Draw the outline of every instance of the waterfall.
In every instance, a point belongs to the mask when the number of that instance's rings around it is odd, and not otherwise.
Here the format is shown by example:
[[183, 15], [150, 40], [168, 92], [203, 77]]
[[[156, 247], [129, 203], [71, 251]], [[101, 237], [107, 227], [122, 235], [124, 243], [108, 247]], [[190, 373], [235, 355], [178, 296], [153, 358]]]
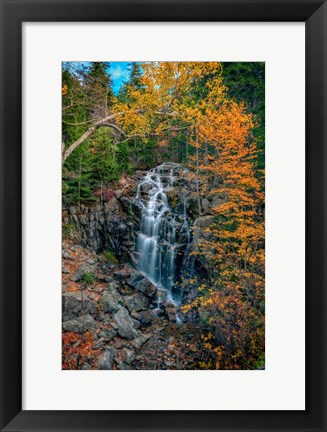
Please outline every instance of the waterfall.
[[191, 240], [187, 212], [187, 200], [185, 194], [181, 201], [172, 206], [169, 205], [169, 193], [176, 197], [178, 178], [181, 170], [187, 170], [180, 165], [173, 163], [165, 163], [150, 170], [139, 184], [137, 189], [136, 202], [141, 208], [141, 219], [140, 230], [136, 235], [135, 252], [138, 262], [138, 270], [144, 274], [160, 289], [167, 291], [168, 299], [177, 305], [179, 296], [176, 284], [180, 271], [178, 264], [183, 261], [183, 255]]

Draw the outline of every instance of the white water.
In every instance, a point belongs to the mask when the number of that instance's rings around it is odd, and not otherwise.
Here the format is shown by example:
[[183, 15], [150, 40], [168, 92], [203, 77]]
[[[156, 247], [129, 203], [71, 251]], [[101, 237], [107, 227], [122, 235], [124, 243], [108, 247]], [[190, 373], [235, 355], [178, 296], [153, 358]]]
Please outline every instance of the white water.
[[138, 259], [138, 268], [143, 273], [160, 289], [166, 290], [168, 295], [168, 300], [172, 301], [174, 304], [178, 304], [178, 297], [174, 291], [178, 269], [176, 261], [177, 254], [185, 249], [190, 242], [190, 237], [189, 226], [187, 218], [187, 203], [186, 198], [172, 209], [169, 205], [168, 193], [173, 191], [175, 181], [181, 168], [179, 164], [165, 163], [149, 171], [142, 182], [138, 186], [136, 199], [141, 206], [142, 211], [140, 231], [137, 234], [135, 253]]

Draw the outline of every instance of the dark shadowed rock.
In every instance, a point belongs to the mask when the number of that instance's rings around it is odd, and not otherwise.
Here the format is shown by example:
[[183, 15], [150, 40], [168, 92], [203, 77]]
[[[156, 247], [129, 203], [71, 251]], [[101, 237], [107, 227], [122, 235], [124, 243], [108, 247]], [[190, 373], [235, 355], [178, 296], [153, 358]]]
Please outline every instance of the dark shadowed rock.
[[[83, 247], [87, 246], [99, 253], [104, 250], [109, 250], [113, 252], [116, 257], [121, 260], [127, 260], [133, 252], [134, 248], [134, 243], [132, 231], [132, 225], [129, 218], [124, 212], [121, 204], [114, 196], [110, 201], [103, 204], [92, 207], [81, 207], [78, 212], [72, 207], [66, 209], [68, 222], [76, 226], [76, 239]], [[78, 270], [71, 280], [76, 281], [82, 278], [85, 272]]]
[[132, 317], [134, 326], [135, 329], [139, 329], [141, 324], [140, 323], [139, 321], [133, 318]]
[[138, 320], [142, 325], [147, 325], [151, 324], [152, 320], [152, 316], [148, 309], [144, 311], [136, 312], [132, 312], [131, 315], [134, 319]]
[[137, 272], [135, 272], [127, 281], [128, 285], [132, 286], [130, 287], [136, 288], [137, 284], [143, 279], [144, 279], [144, 277], [141, 273]]
[[115, 279], [119, 282], [121, 282], [129, 278], [130, 277], [130, 273], [124, 269], [117, 271], [113, 274]]

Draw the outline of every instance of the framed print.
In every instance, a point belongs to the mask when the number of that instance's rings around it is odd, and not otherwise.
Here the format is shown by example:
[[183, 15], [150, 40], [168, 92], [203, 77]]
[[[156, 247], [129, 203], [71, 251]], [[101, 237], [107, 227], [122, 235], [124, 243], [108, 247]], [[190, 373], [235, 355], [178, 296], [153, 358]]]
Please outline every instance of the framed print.
[[19, 2], [1, 1], [2, 35], [1, 114], [2, 118], [1, 221], [1, 430], [238, 430], [325, 430], [326, 381], [325, 334], [325, 135], [326, 2], [322, 1], [143, 2], [37, 1]]

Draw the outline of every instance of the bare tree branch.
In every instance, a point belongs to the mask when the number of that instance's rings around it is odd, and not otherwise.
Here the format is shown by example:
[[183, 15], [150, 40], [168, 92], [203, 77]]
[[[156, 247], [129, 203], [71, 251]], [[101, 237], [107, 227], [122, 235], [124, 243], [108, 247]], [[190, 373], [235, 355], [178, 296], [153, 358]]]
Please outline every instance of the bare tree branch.
[[108, 122], [113, 119], [122, 114], [121, 112], [119, 113], [112, 114], [98, 121], [84, 133], [81, 137], [68, 147], [68, 149], [63, 152], [62, 157], [62, 162], [64, 163], [65, 161], [72, 152], [83, 142], [97, 129], [100, 127], [105, 125], [108, 126]]
[[[70, 154], [82, 143], [92, 134], [100, 127], [109, 127], [114, 129], [122, 135], [126, 137], [126, 139], [118, 143], [119, 144], [126, 142], [133, 137], [138, 137], [145, 138], [149, 136], [157, 136], [163, 133], [163, 132], [181, 130], [181, 129], [178, 129], [174, 126], [167, 128], [157, 133], [150, 133], [146, 135], [136, 134], [131, 135], [127, 135], [120, 127], [115, 124], [110, 122], [116, 118], [124, 114], [123, 112], [119, 112], [105, 117], [100, 120], [96, 121], [86, 132], [82, 134], [80, 138], [78, 139], [65, 150], [62, 151], [62, 162], [63, 164]], [[176, 116], [179, 114], [177, 112], [173, 112], [157, 111], [156, 114], [168, 116]], [[146, 109], [142, 108], [135, 111], [137, 113], [144, 113]], [[182, 127], [182, 129], [189, 127]]]

